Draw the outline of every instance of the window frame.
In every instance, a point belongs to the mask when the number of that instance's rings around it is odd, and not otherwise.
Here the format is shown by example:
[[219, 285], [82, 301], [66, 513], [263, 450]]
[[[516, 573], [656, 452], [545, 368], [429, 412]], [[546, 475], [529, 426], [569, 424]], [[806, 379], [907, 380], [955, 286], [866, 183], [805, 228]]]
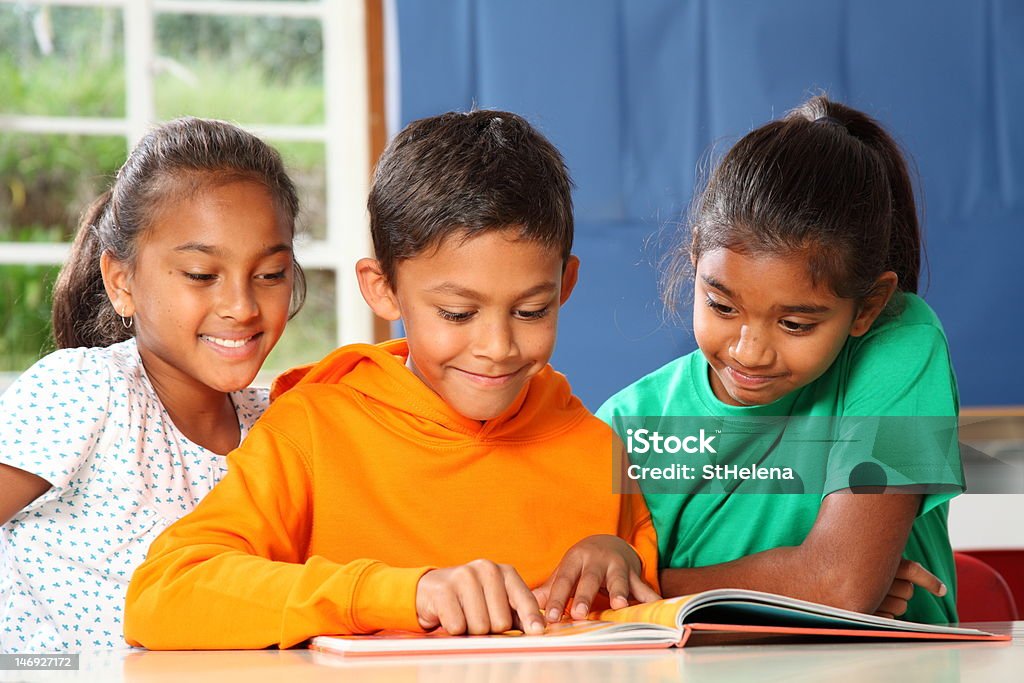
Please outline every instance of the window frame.
[[[323, 125], [292, 125], [246, 124], [247, 129], [273, 143], [281, 141], [318, 142], [325, 145], [326, 175], [326, 239], [298, 239], [295, 254], [304, 268], [334, 271], [335, 277], [336, 344], [375, 341], [375, 319], [360, 295], [354, 272], [355, 261], [372, 253], [366, 205], [369, 188], [370, 148], [370, 87], [368, 71], [367, 14], [378, 11], [379, 0], [340, 0], [255, 2], [244, 0], [31, 0], [30, 5], [119, 9], [123, 12], [125, 51], [126, 109], [124, 118], [65, 117], [0, 114], [0, 131], [19, 133], [124, 136], [129, 152], [157, 121], [154, 95], [155, 25], [158, 14], [204, 14], [318, 19], [323, 33], [323, 77], [325, 116]], [[69, 253], [70, 243], [19, 243], [0, 240], [0, 265], [62, 265]], [[24, 0], [0, 0], [0, 4], [25, 4]]]

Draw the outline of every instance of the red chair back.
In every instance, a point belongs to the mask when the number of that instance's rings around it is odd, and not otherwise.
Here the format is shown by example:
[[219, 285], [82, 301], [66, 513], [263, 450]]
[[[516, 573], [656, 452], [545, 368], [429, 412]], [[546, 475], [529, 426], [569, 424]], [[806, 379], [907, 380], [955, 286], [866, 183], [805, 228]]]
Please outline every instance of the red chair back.
[[954, 552], [957, 578], [957, 608], [960, 622], [993, 621], [1009, 621], [1018, 619], [1018, 613], [1012, 592], [1004, 578], [993, 568], [981, 560], [963, 552]]
[[1000, 549], [968, 550], [962, 552], [982, 561], [997, 571], [1007, 583], [1014, 597], [1018, 614], [1024, 619], [1024, 548], [1008, 549], [1010, 548]]

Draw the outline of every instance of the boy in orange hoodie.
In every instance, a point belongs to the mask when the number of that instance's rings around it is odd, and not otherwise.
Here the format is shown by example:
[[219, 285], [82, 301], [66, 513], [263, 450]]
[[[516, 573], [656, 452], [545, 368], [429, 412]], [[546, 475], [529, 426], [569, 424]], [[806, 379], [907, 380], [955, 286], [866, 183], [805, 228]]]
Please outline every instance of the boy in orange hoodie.
[[159, 537], [130, 582], [125, 615], [125, 638], [133, 645], [164, 649], [288, 647], [323, 633], [369, 633], [382, 629], [428, 630], [439, 626], [454, 634], [500, 632], [516, 625], [533, 634], [560, 616], [571, 599], [574, 618], [596, 607], [657, 598], [657, 548], [650, 516], [639, 494], [613, 494], [615, 445], [611, 430], [587, 411], [548, 361], [555, 345], [557, 316], [576, 283], [579, 260], [570, 254], [573, 236], [570, 182], [559, 152], [523, 119], [503, 111], [446, 114], [412, 123], [393, 140], [379, 161], [368, 204], [377, 259], [362, 259], [356, 267], [361, 293], [378, 316], [404, 322], [407, 340], [342, 347], [318, 363], [288, 372], [275, 382], [273, 404], [229, 459], [229, 473], [198, 507]]

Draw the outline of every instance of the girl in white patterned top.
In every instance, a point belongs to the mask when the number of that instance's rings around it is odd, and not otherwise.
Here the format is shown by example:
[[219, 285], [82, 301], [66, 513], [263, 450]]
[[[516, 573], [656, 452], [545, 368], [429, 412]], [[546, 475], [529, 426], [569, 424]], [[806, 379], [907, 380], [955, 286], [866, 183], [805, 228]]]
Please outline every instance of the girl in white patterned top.
[[168, 525], [190, 511], [227, 471], [223, 455], [235, 447], [267, 405], [266, 391], [247, 388], [304, 297], [304, 279], [291, 251], [299, 200], [277, 152], [247, 132], [224, 122], [186, 118], [156, 128], [133, 150], [110, 188], [84, 215], [71, 253], [54, 288], [53, 327], [58, 349], [27, 371], [0, 397], [0, 652], [69, 652], [124, 647], [121, 622], [125, 591], [134, 568], [142, 562], [150, 542]]

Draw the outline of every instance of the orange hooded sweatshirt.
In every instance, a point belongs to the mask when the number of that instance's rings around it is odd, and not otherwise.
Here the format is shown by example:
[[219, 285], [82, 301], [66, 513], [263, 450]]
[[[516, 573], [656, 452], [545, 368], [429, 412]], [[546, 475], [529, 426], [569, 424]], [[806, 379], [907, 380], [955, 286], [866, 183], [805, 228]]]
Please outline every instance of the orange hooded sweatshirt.
[[275, 383], [273, 404], [229, 458], [229, 473], [191, 514], [169, 527], [151, 546], [146, 562], [133, 574], [127, 597], [124, 632], [129, 643], [153, 649], [206, 649], [290, 647], [320, 633], [369, 633], [386, 628], [419, 630], [415, 605], [416, 582], [428, 570], [483, 558], [514, 566], [531, 589], [546, 581], [570, 546], [592, 534], [617, 534], [632, 544], [643, 561], [645, 579], [657, 589], [656, 536], [641, 495], [613, 495], [613, 434], [580, 404], [563, 376], [546, 366], [505, 413], [484, 423], [460, 416], [404, 366], [408, 346], [400, 340], [378, 345], [343, 346], [317, 364], [288, 372]]

